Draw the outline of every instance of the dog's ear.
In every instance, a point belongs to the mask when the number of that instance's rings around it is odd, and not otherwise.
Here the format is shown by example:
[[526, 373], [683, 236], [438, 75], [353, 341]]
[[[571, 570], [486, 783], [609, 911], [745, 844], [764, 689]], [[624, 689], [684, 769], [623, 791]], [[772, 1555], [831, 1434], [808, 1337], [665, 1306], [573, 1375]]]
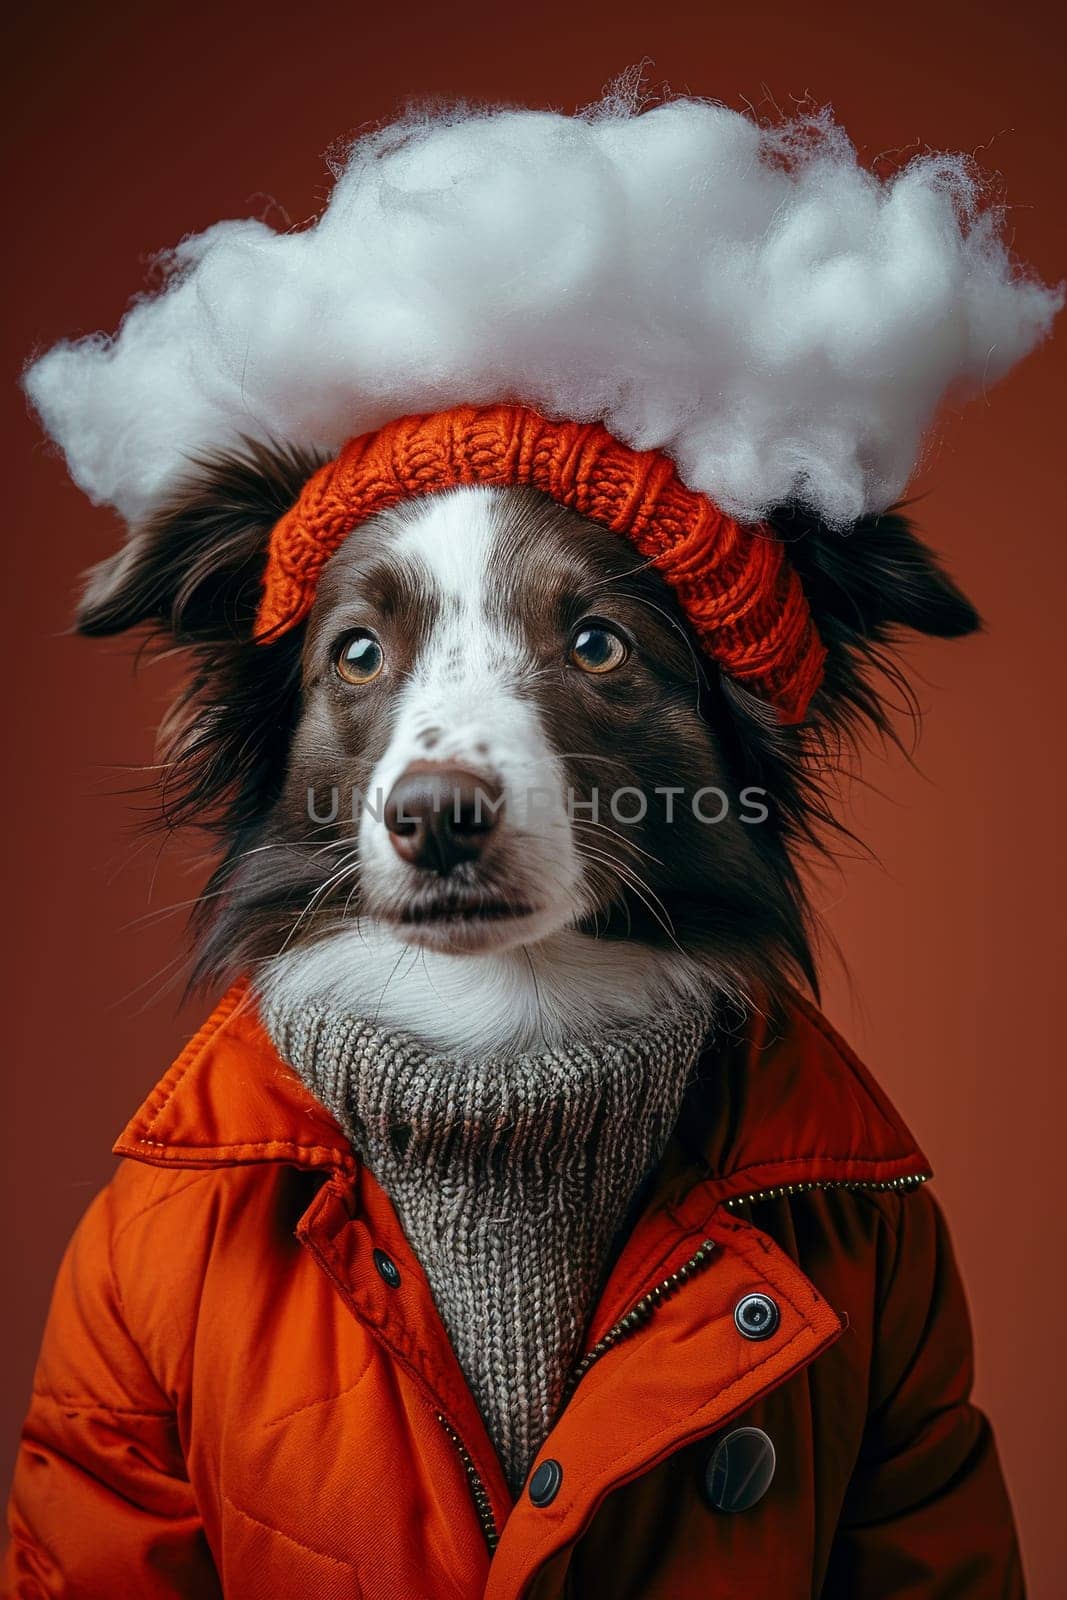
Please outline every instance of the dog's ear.
[[814, 522], [798, 530], [795, 521], [778, 524], [776, 530], [788, 543], [790, 556], [799, 571], [817, 624], [822, 628], [830, 618], [862, 637], [888, 638], [894, 628], [905, 628], [928, 635], [948, 638], [968, 635], [982, 625], [976, 611], [899, 509], [862, 520], [845, 533], [836, 533]]
[[886, 646], [891, 646], [904, 630], [944, 638], [959, 638], [981, 629], [979, 614], [900, 510], [894, 510], [862, 520], [846, 533], [838, 533], [798, 514], [775, 522], [775, 530], [787, 544], [791, 561], [799, 572], [818, 632], [828, 652], [824, 684], [812, 706], [813, 719], [834, 722], [862, 718], [884, 728], [886, 718], [871, 668], [885, 672], [901, 688], [904, 679]]
[[78, 631], [91, 636], [113, 635], [146, 623], [179, 643], [202, 644], [249, 638], [254, 625], [269, 537], [274, 524], [290, 508], [320, 461], [297, 449], [247, 440], [238, 451], [195, 462], [187, 479], [154, 516], [134, 533], [121, 551], [91, 570], [77, 614]]
[[186, 822], [218, 832], [239, 855], [242, 830], [266, 811], [277, 797], [297, 708], [303, 627], [294, 628], [272, 642], [258, 643], [254, 633], [270, 531], [295, 500], [319, 462], [298, 451], [246, 442], [239, 452], [198, 463], [186, 483], [152, 519], [135, 532], [122, 552], [93, 570], [77, 617], [80, 632], [98, 637], [146, 625], [164, 652], [176, 645], [188, 651], [190, 671], [160, 730], [160, 821], [169, 829]]

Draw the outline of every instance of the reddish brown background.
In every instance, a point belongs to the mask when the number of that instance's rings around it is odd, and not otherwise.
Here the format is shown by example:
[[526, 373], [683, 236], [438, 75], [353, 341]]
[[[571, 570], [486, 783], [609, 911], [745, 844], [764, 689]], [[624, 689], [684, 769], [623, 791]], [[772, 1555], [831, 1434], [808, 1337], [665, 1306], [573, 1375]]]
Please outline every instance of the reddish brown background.
[[[914, 143], [974, 151], [1004, 177], [1017, 249], [1052, 279], [1067, 271], [1060, 164], [1064, 36], [1053, 7], [1006, 2], [987, 12], [908, 1], [864, 10], [842, 3], [734, 5], [553, 0], [518, 11], [504, 4], [332, 6], [311, 0], [267, 14], [253, 7], [55, 5], [17, 11], [8, 26], [5, 306], [10, 311], [4, 377], [7, 507], [3, 543], [5, 948], [7, 1252], [1, 1437], [6, 1467], [26, 1398], [51, 1279], [69, 1230], [112, 1166], [108, 1146], [194, 1018], [164, 985], [181, 938], [181, 914], [144, 916], [189, 898], [198, 879], [179, 852], [136, 843], [121, 764], [146, 762], [173, 669], [152, 668], [135, 680], [127, 651], [62, 636], [78, 571], [115, 545], [113, 520], [84, 503], [41, 441], [12, 385], [27, 352], [63, 334], [113, 327], [151, 252], [220, 218], [262, 212], [272, 196], [294, 221], [316, 210], [326, 189], [322, 153], [332, 141], [426, 93], [575, 107], [628, 64], [650, 56], [653, 81], [765, 110], [806, 94], [832, 103], [867, 157]], [[820, 892], [851, 975], [827, 958], [828, 1009], [882, 1078], [932, 1155], [967, 1277], [978, 1335], [980, 1397], [994, 1416], [1022, 1530], [1032, 1593], [1041, 1600], [1064, 1593], [1067, 1515], [1061, 1503], [1067, 1421], [1060, 1373], [1067, 1314], [1062, 1223], [1064, 1088], [1058, 1035], [1063, 884], [1059, 823], [1064, 729], [1061, 657], [1065, 594], [1060, 387], [1066, 330], [995, 393], [945, 424], [922, 476], [921, 521], [990, 620], [985, 638], [910, 650], [930, 715], [915, 767], [876, 755], [866, 769], [877, 790], [854, 797], [859, 828], [879, 861], [852, 860]]]

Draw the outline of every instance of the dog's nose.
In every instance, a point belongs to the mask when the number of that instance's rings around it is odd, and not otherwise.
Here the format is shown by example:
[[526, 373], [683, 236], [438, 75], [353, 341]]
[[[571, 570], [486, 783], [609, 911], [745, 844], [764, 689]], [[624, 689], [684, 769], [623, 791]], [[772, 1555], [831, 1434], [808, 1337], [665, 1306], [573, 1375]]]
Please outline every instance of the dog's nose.
[[383, 816], [394, 849], [409, 864], [445, 876], [459, 863], [477, 859], [484, 851], [498, 820], [502, 802], [502, 789], [494, 780], [458, 767], [426, 762], [413, 762], [397, 780], [385, 801]]

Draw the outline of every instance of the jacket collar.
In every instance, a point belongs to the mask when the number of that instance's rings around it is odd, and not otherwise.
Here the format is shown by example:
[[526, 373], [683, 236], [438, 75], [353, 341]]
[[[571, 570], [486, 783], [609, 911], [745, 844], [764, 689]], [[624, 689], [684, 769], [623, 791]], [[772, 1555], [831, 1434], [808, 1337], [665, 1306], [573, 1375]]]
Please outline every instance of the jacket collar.
[[114, 1153], [161, 1166], [203, 1168], [263, 1162], [285, 1163], [312, 1169], [352, 1170], [356, 1160], [340, 1128], [277, 1053], [256, 1014], [250, 983], [243, 978], [229, 990], [133, 1117], [114, 1146]]
[[[867, 1071], [814, 1007], [796, 994], [774, 1021], [756, 1017], [744, 1035], [717, 1043], [701, 1059], [664, 1164], [660, 1187], [668, 1200], [703, 1177], [722, 1202], [802, 1185], [831, 1184], [884, 1187], [929, 1177], [929, 1165], [903, 1121]], [[250, 986], [244, 979], [232, 987], [137, 1112], [113, 1147], [116, 1154], [162, 1166], [201, 1168], [269, 1162], [351, 1173], [358, 1163], [341, 1129], [279, 1056], [257, 1016]]]

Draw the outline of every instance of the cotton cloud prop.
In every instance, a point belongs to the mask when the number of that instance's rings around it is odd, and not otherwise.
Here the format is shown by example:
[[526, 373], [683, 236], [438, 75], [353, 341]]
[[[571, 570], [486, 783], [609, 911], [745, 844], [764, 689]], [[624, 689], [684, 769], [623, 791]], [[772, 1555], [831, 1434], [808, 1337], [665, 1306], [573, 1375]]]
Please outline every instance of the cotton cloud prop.
[[403, 414], [512, 398], [570, 420], [600, 420], [625, 443], [668, 451], [686, 482], [744, 521], [798, 500], [839, 528], [890, 503], [903, 492], [940, 399], [985, 389], [1042, 339], [1063, 299], [1013, 264], [966, 157], [923, 156], [883, 183], [861, 167], [853, 147], [828, 116], [768, 129], [719, 105], [680, 99], [639, 115], [612, 98], [579, 117], [521, 111], [467, 112], [409, 120], [358, 141], [351, 150], [324, 212], [306, 231], [278, 234], [262, 221], [226, 221], [182, 242], [165, 260], [164, 289], [134, 302], [117, 334], [61, 343], [28, 367], [24, 386], [80, 487], [136, 526], [188, 472], [190, 459], [256, 437], [334, 451], [348, 438]]

